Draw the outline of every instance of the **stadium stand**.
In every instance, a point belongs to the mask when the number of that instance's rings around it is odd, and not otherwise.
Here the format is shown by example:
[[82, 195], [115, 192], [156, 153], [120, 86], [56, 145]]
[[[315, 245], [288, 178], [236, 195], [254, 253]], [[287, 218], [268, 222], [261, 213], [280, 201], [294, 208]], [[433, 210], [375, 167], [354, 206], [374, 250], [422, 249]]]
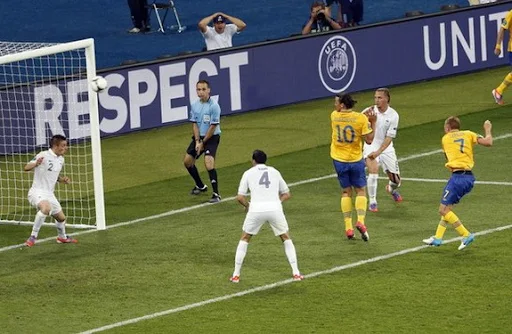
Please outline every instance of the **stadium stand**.
[[[220, 6], [218, 0], [203, 0], [200, 7], [193, 1], [175, 0], [175, 4], [179, 11], [180, 20], [188, 29], [180, 33], [170, 33], [162, 34], [157, 32], [158, 24], [155, 14], [151, 16], [152, 33], [142, 34], [129, 34], [125, 31], [131, 27], [128, 5], [124, 4], [115, 6], [106, 6], [103, 0], [92, 0], [72, 3], [63, 1], [54, 2], [50, 5], [46, 2], [31, 0], [20, 2], [14, 7], [7, 1], [0, 1], [0, 11], [3, 15], [0, 21], [0, 30], [7, 32], [0, 39], [8, 41], [64, 42], [91, 37], [95, 38], [96, 44], [97, 64], [99, 68], [115, 67], [126, 60], [135, 59], [143, 61], [153, 60], [163, 54], [178, 54], [185, 51], [200, 52], [205, 45], [197, 28], [198, 21], [203, 17], [220, 10], [224, 10], [238, 17], [243, 17], [248, 28], [234, 40], [235, 46], [287, 37], [299, 33], [304, 21], [304, 12], [308, 11], [310, 0], [294, 0], [283, 2], [268, 0], [247, 3], [233, 0], [224, 0]], [[393, 7], [383, 1], [365, 1], [365, 12], [362, 24], [367, 24], [402, 18], [406, 12], [420, 11], [426, 14], [438, 12], [442, 6], [447, 4], [447, 0], [395, 0]], [[448, 3], [462, 7], [469, 7], [468, 0], [452, 0]]]

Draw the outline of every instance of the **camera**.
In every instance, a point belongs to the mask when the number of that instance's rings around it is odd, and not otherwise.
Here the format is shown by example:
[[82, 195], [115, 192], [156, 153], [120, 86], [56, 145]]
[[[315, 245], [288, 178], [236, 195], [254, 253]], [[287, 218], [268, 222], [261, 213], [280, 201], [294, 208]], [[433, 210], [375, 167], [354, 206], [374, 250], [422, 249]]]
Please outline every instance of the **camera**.
[[324, 20], [325, 18], [325, 14], [323, 12], [319, 12], [317, 15], [317, 19], [320, 20]]

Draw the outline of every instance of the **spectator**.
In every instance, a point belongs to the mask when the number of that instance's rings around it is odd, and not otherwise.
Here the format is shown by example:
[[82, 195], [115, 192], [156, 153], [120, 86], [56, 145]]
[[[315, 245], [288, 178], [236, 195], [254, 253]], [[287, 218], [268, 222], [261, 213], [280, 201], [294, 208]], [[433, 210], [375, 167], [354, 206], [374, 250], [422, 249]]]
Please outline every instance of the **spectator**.
[[340, 24], [341, 27], [345, 26], [344, 25], [343, 15], [342, 8], [341, 0], [326, 0], [326, 5], [325, 9], [327, 17], [328, 16], [333, 17], [332, 12], [332, 8], [334, 3], [338, 4], [337, 5], [336, 21]]
[[312, 33], [315, 33], [341, 29], [340, 23], [338, 23], [329, 16], [326, 11], [325, 4], [320, 1], [315, 1], [311, 6], [311, 11], [309, 20], [304, 25], [302, 30], [302, 34], [305, 35]]
[[[198, 23], [198, 27], [204, 38], [207, 50], [214, 50], [228, 47], [232, 47], [232, 37], [235, 33], [239, 33], [246, 28], [246, 24], [240, 19], [220, 12], [214, 14], [204, 18]], [[207, 25], [211, 21], [213, 21], [213, 27]], [[226, 24], [227, 19], [228, 20], [233, 23], [230, 24]]]
[[347, 25], [351, 27], [358, 26], [363, 19], [363, 0], [341, 0], [342, 11], [345, 17], [345, 21]]
[[146, 32], [150, 30], [149, 17], [149, 8], [146, 0], [128, 0], [128, 4], [130, 9], [131, 16], [133, 24], [133, 28], [128, 31], [130, 33], [135, 33]]

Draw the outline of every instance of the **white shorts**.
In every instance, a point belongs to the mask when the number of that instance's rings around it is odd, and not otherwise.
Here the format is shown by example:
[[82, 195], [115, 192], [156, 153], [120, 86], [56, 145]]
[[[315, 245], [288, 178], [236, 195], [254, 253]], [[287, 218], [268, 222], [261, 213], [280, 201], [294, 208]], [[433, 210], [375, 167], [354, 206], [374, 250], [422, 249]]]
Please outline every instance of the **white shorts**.
[[262, 227], [264, 223], [268, 222], [273, 230], [275, 236], [278, 236], [288, 232], [288, 224], [285, 216], [283, 210], [278, 211], [258, 212], [251, 212], [247, 213], [246, 217], [243, 224], [242, 230], [247, 234], [256, 235]]
[[[398, 160], [396, 154], [394, 150], [390, 150], [382, 153], [376, 159], [378, 163], [386, 174], [387, 170], [388, 171], [394, 174], [400, 175]], [[364, 145], [363, 154], [365, 160], [368, 155], [376, 150], [372, 147], [368, 145]]]
[[31, 189], [28, 194], [28, 200], [31, 205], [37, 209], [40, 202], [45, 200], [49, 202], [51, 206], [51, 208], [50, 215], [54, 215], [57, 214], [62, 211], [62, 208], [59, 202], [56, 198], [54, 194], [51, 194]]

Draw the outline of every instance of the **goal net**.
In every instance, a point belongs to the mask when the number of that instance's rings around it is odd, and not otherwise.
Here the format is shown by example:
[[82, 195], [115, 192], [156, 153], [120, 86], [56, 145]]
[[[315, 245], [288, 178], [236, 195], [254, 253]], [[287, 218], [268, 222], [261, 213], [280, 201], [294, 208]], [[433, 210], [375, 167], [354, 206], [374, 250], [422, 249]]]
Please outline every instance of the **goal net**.
[[[23, 168], [38, 152], [49, 149], [49, 139], [54, 135], [64, 135], [68, 140], [69, 148], [64, 157], [65, 163], [60, 175], [71, 178], [71, 184], [57, 184], [55, 194], [62, 206], [68, 227], [105, 229], [102, 168], [97, 94], [90, 87], [89, 82], [96, 75], [93, 38], [74, 42], [59, 44], [0, 42], [0, 223], [6, 223], [23, 225], [32, 224], [37, 210], [30, 206], [27, 197], [33, 178], [33, 172], [24, 172]], [[46, 224], [54, 224], [48, 218]]]

